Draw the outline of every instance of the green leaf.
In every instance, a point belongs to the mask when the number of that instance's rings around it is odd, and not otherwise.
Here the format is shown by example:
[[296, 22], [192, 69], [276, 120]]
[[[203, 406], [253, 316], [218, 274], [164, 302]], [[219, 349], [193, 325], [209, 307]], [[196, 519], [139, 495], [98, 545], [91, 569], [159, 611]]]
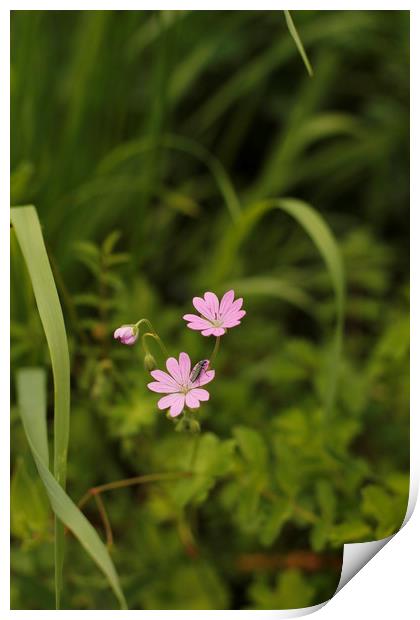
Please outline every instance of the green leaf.
[[399, 529], [403, 521], [407, 506], [405, 497], [391, 495], [381, 487], [377, 485], [369, 485], [362, 490], [362, 511], [365, 515], [374, 519], [377, 523], [377, 527], [375, 531], [375, 536], [380, 539], [388, 536]]
[[332, 485], [325, 480], [318, 480], [315, 488], [317, 500], [319, 505], [321, 509], [323, 520], [324, 520], [330, 523], [334, 520], [336, 508], [336, 500]]
[[332, 544], [336, 546], [339, 546], [345, 543], [361, 542], [373, 534], [368, 524], [363, 521], [355, 519], [348, 522], [345, 522], [335, 526], [330, 530], [329, 538]]
[[301, 40], [292, 18], [289, 11], [285, 10], [284, 12], [287, 26], [292, 37], [301, 56], [309, 75], [313, 78], [313, 70], [310, 62], [308, 58]]
[[290, 569], [281, 572], [278, 577], [275, 589], [272, 589], [266, 584], [262, 582], [255, 582], [251, 588], [251, 596], [257, 605], [257, 609], [290, 609], [306, 607], [310, 605], [315, 593], [315, 589], [299, 571], [294, 569]]
[[70, 529], [107, 578], [122, 608], [126, 609], [126, 604], [113, 563], [106, 548], [93, 527], [69, 497], [48, 469], [48, 464], [43, 453], [43, 441], [37, 429], [42, 425], [34, 416], [34, 410], [45, 419], [46, 413], [42, 408], [45, 403], [45, 379], [44, 372], [38, 368], [26, 368], [17, 372], [17, 389], [18, 405], [27, 439], [41, 479], [45, 487], [52, 509], [61, 522]]
[[324, 521], [320, 521], [315, 523], [311, 530], [310, 535], [310, 540], [313, 550], [318, 552], [324, 549], [328, 540], [331, 525], [329, 523]]
[[115, 230], [109, 234], [103, 242], [102, 245], [102, 250], [103, 254], [108, 255], [112, 254], [113, 251], [115, 246], [121, 237], [121, 231], [117, 230]]
[[261, 543], [265, 546], [271, 546], [277, 537], [278, 537], [283, 526], [292, 514], [293, 510], [292, 504], [289, 499], [278, 497], [269, 507], [267, 517], [261, 525], [259, 535]]
[[[51, 358], [54, 382], [54, 475], [61, 486], [65, 488], [66, 480], [67, 454], [69, 437], [70, 373], [69, 354], [63, 316], [45, 246], [37, 213], [33, 206], [11, 208], [11, 220], [30, 275], [37, 306], [46, 337]], [[61, 524], [55, 521], [55, 541], [56, 605], [59, 609], [64, 557], [64, 530]], [[46, 434], [39, 447], [43, 458], [45, 459]]]
[[264, 471], [266, 469], [268, 458], [268, 454], [267, 447], [262, 436], [256, 430], [242, 426], [238, 426], [233, 429], [233, 434], [238, 444], [240, 451], [247, 462], [254, 468], [260, 471]]
[[192, 477], [184, 480], [174, 481], [168, 491], [180, 507], [184, 506], [191, 502], [198, 504], [203, 503], [218, 479], [230, 471], [232, 466], [232, 454], [235, 443], [231, 440], [221, 441], [217, 436], [211, 433], [206, 433], [192, 438], [188, 446], [184, 446], [184, 453], [180, 454], [180, 466], [195, 473]]

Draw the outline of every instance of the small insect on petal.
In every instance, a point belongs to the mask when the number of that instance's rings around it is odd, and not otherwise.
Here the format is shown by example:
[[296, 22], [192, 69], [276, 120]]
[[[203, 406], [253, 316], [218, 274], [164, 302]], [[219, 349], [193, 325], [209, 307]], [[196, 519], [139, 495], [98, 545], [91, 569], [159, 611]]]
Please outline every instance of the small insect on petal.
[[190, 379], [191, 383], [193, 383], [199, 379], [202, 374], [206, 371], [209, 365], [209, 360], [200, 360], [194, 367], [190, 375]]

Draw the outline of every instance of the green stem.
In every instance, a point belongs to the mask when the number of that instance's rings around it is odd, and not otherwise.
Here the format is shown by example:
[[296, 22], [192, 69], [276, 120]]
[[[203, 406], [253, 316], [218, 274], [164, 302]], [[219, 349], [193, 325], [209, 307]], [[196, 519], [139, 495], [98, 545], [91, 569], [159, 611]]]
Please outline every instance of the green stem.
[[146, 333], [142, 335], [142, 343], [144, 350], [146, 354], [150, 354], [150, 351], [146, 343], [146, 338], [148, 337], [154, 339], [159, 345], [165, 357], [168, 358], [169, 356], [168, 352], [162, 341], [158, 335], [154, 333], [148, 332], [146, 332]]
[[141, 324], [145, 324], [151, 332], [146, 332], [142, 337], [143, 341], [143, 345], [147, 353], [150, 353], [145, 345], [144, 340], [144, 336], [153, 337], [158, 343], [165, 357], [169, 357], [169, 353], [160, 337], [149, 320], [145, 318], [141, 318], [135, 325], [138, 329]]
[[106, 536], [106, 540], [108, 548], [111, 548], [113, 545], [113, 536], [112, 529], [105, 506], [101, 497], [100, 494], [95, 494], [94, 497], [98, 510], [104, 526]]
[[92, 487], [89, 493], [92, 495], [106, 491], [122, 488], [134, 485], [159, 481], [173, 480], [183, 478], [188, 478], [192, 476], [192, 472], [173, 472], [150, 474], [120, 480], [108, 483], [98, 486]]
[[216, 339], [215, 343], [214, 348], [210, 357], [209, 363], [209, 367], [211, 367], [216, 357], [220, 347], [220, 336], [217, 336]]
[[156, 332], [151, 323], [148, 319], [144, 318], [141, 318], [136, 324], [135, 322], [135, 326], [139, 328], [140, 325], [142, 324], [146, 324], [150, 330], [151, 331], [154, 333], [156, 333]]

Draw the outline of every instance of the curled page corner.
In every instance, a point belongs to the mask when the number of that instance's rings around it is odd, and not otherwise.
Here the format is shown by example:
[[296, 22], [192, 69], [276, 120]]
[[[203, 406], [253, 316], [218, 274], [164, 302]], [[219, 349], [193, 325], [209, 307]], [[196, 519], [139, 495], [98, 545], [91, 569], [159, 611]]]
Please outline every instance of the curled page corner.
[[396, 534], [393, 534], [388, 537], [377, 541], [372, 541], [360, 543], [348, 543], [344, 544], [342, 567], [340, 579], [336, 590], [333, 596], [334, 596], [362, 569]]
[[[342, 569], [338, 585], [332, 597], [321, 603], [309, 607], [293, 609], [273, 611], [273, 618], [291, 618], [300, 617], [314, 613], [323, 607], [338, 594], [341, 589], [382, 549], [390, 540], [396, 536], [399, 532], [407, 523], [412, 516], [417, 499], [418, 493], [418, 481], [413, 474], [410, 478], [409, 501], [408, 499], [407, 509], [404, 520], [399, 530], [395, 533], [381, 540], [358, 543], [344, 543], [343, 554]], [[267, 613], [271, 618], [271, 612]]]
[[418, 482], [414, 480], [412, 475], [410, 482], [409, 496], [405, 518], [398, 531], [383, 539], [376, 541], [372, 541], [360, 543], [348, 543], [344, 544], [342, 569], [339, 583], [333, 597], [366, 565], [406, 524], [412, 516], [418, 493]]

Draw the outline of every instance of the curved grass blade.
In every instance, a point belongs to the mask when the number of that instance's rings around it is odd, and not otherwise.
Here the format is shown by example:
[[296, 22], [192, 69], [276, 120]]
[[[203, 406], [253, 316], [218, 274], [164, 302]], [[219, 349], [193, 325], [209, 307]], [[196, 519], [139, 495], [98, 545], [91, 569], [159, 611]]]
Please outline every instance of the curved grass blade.
[[285, 10], [284, 12], [287, 26], [299, 52], [307, 70], [310, 77], [313, 77], [313, 70], [310, 62], [308, 58], [301, 40], [292, 18], [289, 11]]
[[314, 300], [306, 291], [287, 280], [282, 278], [270, 276], [254, 276], [252, 277], [244, 278], [228, 282], [223, 288], [234, 289], [239, 296], [260, 295], [265, 295], [278, 298], [284, 300], [311, 315], [314, 305]]
[[[70, 375], [69, 354], [63, 316], [44, 242], [36, 210], [33, 206], [11, 208], [11, 220], [30, 275], [37, 306], [46, 337], [51, 358], [54, 381], [54, 475], [60, 485], [65, 489], [69, 432], [70, 388]], [[56, 607], [60, 609], [60, 595], [62, 587], [62, 576], [64, 557], [64, 530], [61, 524], [55, 518], [55, 571]]]
[[113, 563], [106, 548], [93, 527], [69, 497], [48, 469], [48, 457], [45, 453], [46, 429], [46, 397], [45, 393], [46, 383], [45, 371], [40, 368], [26, 368], [18, 371], [17, 376], [17, 392], [19, 409], [28, 442], [40, 476], [45, 487], [52, 509], [57, 516], [73, 533], [78, 539], [86, 551], [106, 576], [122, 608], [126, 610], [126, 604]]
[[173, 134], [164, 134], [161, 138], [153, 140], [149, 138], [132, 141], [123, 144], [118, 147], [108, 155], [104, 159], [100, 164], [98, 170], [99, 174], [104, 174], [109, 172], [126, 161], [145, 152], [159, 148], [165, 148], [183, 152], [192, 156], [204, 164], [208, 169], [212, 175], [225, 201], [226, 206], [233, 220], [237, 221], [241, 214], [241, 207], [237, 194], [229, 177], [219, 160], [200, 144], [191, 139]]
[[336, 241], [328, 226], [318, 212], [309, 205], [299, 200], [288, 198], [281, 199], [270, 199], [252, 204], [243, 211], [243, 215], [237, 226], [231, 228], [225, 237], [222, 246], [218, 249], [212, 276], [213, 285], [217, 287], [220, 283], [225, 281], [231, 265], [235, 264], [235, 258], [242, 242], [252, 231], [254, 227], [261, 218], [272, 210], [278, 209], [288, 214], [299, 223], [315, 244], [323, 259], [329, 274], [335, 295], [336, 319], [335, 330], [328, 374], [328, 384], [325, 400], [325, 419], [327, 419], [334, 406], [338, 375], [338, 368], [341, 351], [343, 335], [345, 294], [345, 283], [344, 270], [340, 252]]

